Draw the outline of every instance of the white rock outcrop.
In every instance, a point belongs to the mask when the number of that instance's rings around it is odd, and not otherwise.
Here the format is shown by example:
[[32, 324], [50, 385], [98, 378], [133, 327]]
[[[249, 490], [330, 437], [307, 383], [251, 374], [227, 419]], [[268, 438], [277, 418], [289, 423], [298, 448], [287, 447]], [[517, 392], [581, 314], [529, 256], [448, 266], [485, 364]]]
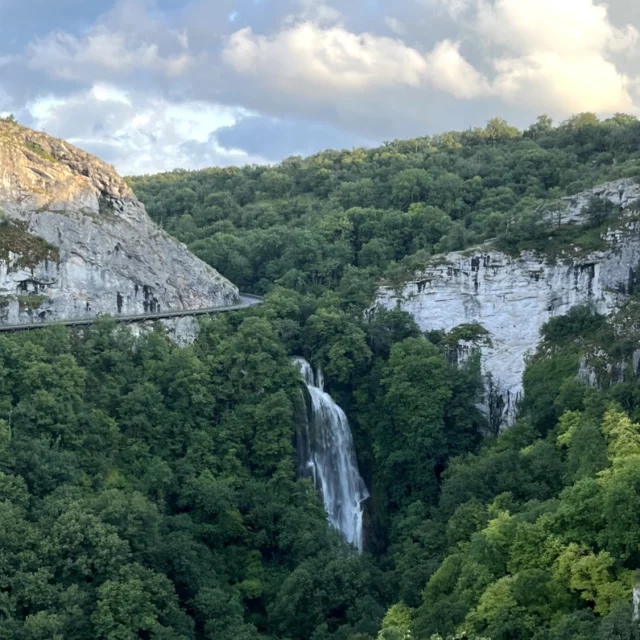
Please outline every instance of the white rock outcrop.
[[627, 209], [637, 204], [640, 199], [640, 184], [633, 180], [627, 178], [605, 183], [571, 196], [564, 197], [563, 201], [566, 207], [560, 220], [564, 224], [584, 221], [583, 211], [593, 197], [607, 200], [623, 209]]
[[[461, 325], [478, 323], [488, 331], [490, 343], [479, 343], [483, 370], [493, 389], [493, 397], [485, 405], [495, 414], [490, 416], [492, 424], [507, 426], [513, 422], [522, 392], [522, 379], [527, 353], [534, 351], [539, 341], [541, 326], [552, 317], [566, 314], [572, 306], [588, 303], [594, 305], [598, 312], [608, 314], [617, 309], [637, 287], [638, 269], [640, 262], [640, 223], [630, 221], [623, 230], [608, 234], [609, 249], [579, 258], [566, 257], [553, 263], [541, 256], [527, 251], [515, 258], [486, 247], [469, 252], [444, 254], [436, 263], [397, 290], [387, 287], [379, 289], [377, 304], [387, 308], [399, 307], [411, 313], [422, 330], [451, 330]], [[571, 217], [575, 219], [591, 194], [606, 197], [627, 209], [640, 198], [640, 186], [630, 180], [621, 180], [600, 187], [572, 199], [569, 203]]]
[[124, 315], [171, 310], [206, 308], [232, 303], [238, 296], [238, 289], [212, 268], [191, 254], [184, 245], [169, 236], [152, 222], [127, 185], [110, 166], [66, 143], [9, 123], [0, 122], [0, 323], [21, 323], [94, 317], [99, 314]]

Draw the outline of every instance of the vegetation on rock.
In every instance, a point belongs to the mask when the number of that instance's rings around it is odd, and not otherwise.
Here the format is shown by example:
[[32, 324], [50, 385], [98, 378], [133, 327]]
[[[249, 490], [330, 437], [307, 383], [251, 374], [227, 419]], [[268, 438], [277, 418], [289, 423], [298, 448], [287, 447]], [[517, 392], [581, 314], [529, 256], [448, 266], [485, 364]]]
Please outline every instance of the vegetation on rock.
[[22, 295], [18, 297], [19, 305], [20, 309], [31, 312], [39, 308], [42, 304], [48, 300], [48, 296], [40, 294], [29, 294], [27, 295]]
[[0, 218], [0, 260], [6, 263], [9, 270], [21, 268], [33, 269], [39, 264], [47, 260], [57, 263], [59, 262], [59, 251], [43, 239], [31, 234], [18, 223]]
[[42, 158], [50, 162], [56, 162], [55, 157], [46, 151], [41, 145], [36, 142], [32, 141], [26, 141], [25, 146], [31, 151], [35, 153]]

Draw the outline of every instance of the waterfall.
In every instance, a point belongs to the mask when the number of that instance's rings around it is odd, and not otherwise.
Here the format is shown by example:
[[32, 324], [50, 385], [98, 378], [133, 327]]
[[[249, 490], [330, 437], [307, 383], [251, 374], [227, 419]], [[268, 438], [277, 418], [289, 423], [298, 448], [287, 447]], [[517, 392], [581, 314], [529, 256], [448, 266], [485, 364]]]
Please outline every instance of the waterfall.
[[633, 621], [636, 622], [640, 620], [640, 586], [635, 586], [633, 589]]
[[346, 416], [342, 410], [324, 390], [324, 380], [320, 370], [315, 374], [310, 364], [302, 358], [296, 358], [295, 362], [299, 367], [310, 397], [310, 415], [305, 411], [302, 427], [298, 435], [298, 451], [301, 475], [312, 478], [315, 486], [321, 493], [330, 524], [343, 533], [347, 541], [362, 551], [363, 537], [362, 533], [363, 519], [362, 502], [370, 496], [359, 473], [352, 436]]

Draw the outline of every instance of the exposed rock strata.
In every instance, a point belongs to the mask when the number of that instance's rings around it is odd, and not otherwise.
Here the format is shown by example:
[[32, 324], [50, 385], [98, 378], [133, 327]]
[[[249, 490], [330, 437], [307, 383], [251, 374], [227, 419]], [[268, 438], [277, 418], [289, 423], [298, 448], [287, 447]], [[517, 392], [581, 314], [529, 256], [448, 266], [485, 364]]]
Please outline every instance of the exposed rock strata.
[[238, 295], [237, 288], [155, 225], [128, 186], [110, 166], [64, 142], [10, 123], [0, 122], [0, 323], [16, 323], [92, 317], [99, 314], [139, 314], [156, 311], [212, 307], [231, 303]]
[[[609, 249], [578, 258], [567, 257], [552, 264], [543, 256], [527, 251], [514, 258], [489, 248], [480, 248], [475, 251], [443, 255], [435, 264], [404, 285], [400, 291], [384, 286], [379, 292], [377, 303], [388, 308], [399, 306], [413, 315], [422, 330], [451, 330], [460, 325], [478, 323], [488, 331], [489, 342], [479, 345], [483, 369], [492, 392], [485, 403], [494, 424], [507, 425], [513, 423], [521, 393], [526, 354], [535, 350], [542, 325], [552, 317], [565, 314], [575, 305], [590, 303], [601, 313], [610, 314], [626, 301], [629, 295], [639, 287], [638, 270], [640, 263], [640, 222], [629, 222], [624, 229], [607, 234]], [[625, 209], [636, 203], [640, 197], [640, 186], [629, 180], [620, 180], [594, 189], [567, 200], [566, 221], [579, 221], [581, 211], [593, 194], [608, 199]]]

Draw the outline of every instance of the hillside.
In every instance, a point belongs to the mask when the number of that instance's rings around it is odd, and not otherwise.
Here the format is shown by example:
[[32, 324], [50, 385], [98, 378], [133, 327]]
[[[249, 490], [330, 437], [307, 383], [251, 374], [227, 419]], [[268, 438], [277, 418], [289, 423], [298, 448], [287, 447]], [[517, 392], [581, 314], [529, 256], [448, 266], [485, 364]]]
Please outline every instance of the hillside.
[[[591, 114], [579, 115], [555, 128], [543, 117], [523, 133], [496, 119], [483, 129], [388, 143], [381, 148], [328, 151], [306, 159], [293, 157], [276, 166], [180, 171], [128, 180], [155, 220], [243, 288], [266, 292], [276, 281], [298, 291], [337, 285], [348, 265], [386, 273], [392, 281], [402, 281], [435, 254], [460, 250], [497, 237], [501, 248], [511, 251], [542, 248], [547, 252], [572, 243], [588, 248], [599, 248], [599, 229], [607, 223], [595, 212], [594, 225], [558, 228], [553, 212], [562, 200], [605, 182], [639, 176], [640, 125], [633, 117], [620, 115], [601, 123]], [[550, 212], [548, 218], [535, 214], [541, 206]]]
[[[638, 265], [637, 197], [640, 172], [640, 122], [623, 114], [604, 121], [583, 113], [556, 127], [544, 116], [523, 133], [496, 119], [484, 129], [389, 143], [377, 149], [328, 151], [306, 159], [291, 158], [276, 166], [172, 173], [128, 179], [154, 219], [246, 289], [267, 294], [269, 318], [287, 350], [323, 366], [333, 394], [350, 416], [361, 469], [372, 496], [367, 505], [367, 548], [375, 554], [398, 603], [387, 612], [379, 639], [433, 636], [543, 639], [632, 637], [631, 594], [639, 550], [619, 525], [638, 517], [635, 450], [639, 416], [636, 270]], [[524, 268], [532, 284], [503, 291], [488, 305], [512, 321], [517, 357], [514, 361], [502, 335], [489, 336], [471, 302], [498, 272], [508, 279]], [[480, 377], [487, 352], [499, 359], [519, 390], [492, 407], [493, 377]], [[381, 284], [387, 292], [409, 291], [409, 304], [394, 299], [410, 312], [370, 310]], [[439, 268], [446, 299], [459, 296], [460, 308], [429, 300], [424, 274]], [[347, 623], [327, 633], [319, 616], [316, 637], [371, 637]], [[497, 439], [488, 435], [504, 424], [493, 418], [507, 407], [513, 427]], [[471, 289], [460, 288], [450, 253], [460, 262]], [[311, 638], [311, 621], [305, 630], [283, 637]], [[535, 299], [535, 313], [523, 302]]]
[[[435, 255], [406, 282], [387, 284], [379, 289], [375, 304], [391, 309], [398, 307], [409, 312], [423, 331], [460, 331], [473, 326], [478, 327], [477, 338], [472, 332], [463, 340], [455, 357], [462, 360], [470, 350], [479, 349], [485, 384], [484, 406], [494, 431], [509, 426], [515, 421], [522, 398], [523, 375], [527, 358], [538, 346], [542, 327], [551, 319], [566, 314], [577, 305], [586, 305], [607, 317], [623, 307], [637, 290], [636, 282], [640, 271], [640, 182], [622, 178], [558, 201], [550, 223], [543, 220], [548, 211], [540, 208], [541, 226], [549, 226], [557, 235], [597, 231], [591, 243], [582, 246], [576, 242], [554, 243], [551, 236], [546, 252], [543, 244], [537, 251], [525, 250], [519, 252], [500, 250], [500, 243], [490, 241], [466, 251]], [[609, 211], [597, 225], [591, 219], [593, 207]]]
[[485, 390], [483, 405], [494, 430], [513, 423], [521, 397], [526, 354], [535, 351], [543, 323], [579, 304], [592, 304], [601, 314], [610, 314], [626, 302], [640, 265], [640, 122], [623, 114], [602, 122], [590, 114], [578, 115], [555, 128], [544, 116], [523, 133], [497, 119], [482, 129], [389, 143], [380, 148], [325, 152], [306, 159], [292, 158], [273, 168], [215, 169], [129, 179], [153, 216], [197, 254], [247, 289], [265, 293], [277, 286], [302, 294], [320, 295], [328, 288], [353, 297], [361, 289], [356, 305], [407, 309], [423, 331], [453, 331], [456, 327], [476, 324], [485, 331], [481, 361]]
[[[13, 639], [318, 640], [636, 640], [640, 632], [633, 599], [640, 562], [640, 413], [636, 182], [640, 169], [640, 122], [624, 115], [602, 122], [585, 113], [555, 128], [543, 117], [524, 133], [495, 120], [485, 129], [392, 143], [371, 150], [329, 151], [307, 159], [292, 158], [277, 166], [216, 169], [131, 178], [126, 181], [164, 231], [150, 227], [173, 248], [170, 232], [231, 281], [266, 297], [263, 306], [201, 320], [198, 339], [183, 349], [169, 342], [162, 327], [138, 336], [105, 320], [82, 330], [55, 328], [0, 338], [0, 636]], [[46, 188], [22, 206], [13, 196], [10, 230], [23, 214], [32, 226], [20, 257], [56, 262], [70, 247], [32, 232], [40, 220], [68, 218], [85, 229], [122, 229], [120, 215], [143, 211], [123, 184], [106, 222], [98, 217], [102, 178], [79, 175], [62, 161], [61, 174], [93, 208], [90, 212], [55, 208]], [[514, 336], [529, 346], [529, 354], [518, 352], [521, 401], [513, 404], [510, 429], [494, 422], [486, 406], [490, 353], [499, 356]], [[361, 503], [344, 505], [354, 488], [321, 496], [317, 473], [335, 473], [346, 467]], [[501, 323], [478, 322], [492, 311], [534, 326], [500, 334]], [[355, 518], [350, 546], [336, 524], [346, 512]], [[319, 436], [327, 436], [321, 461], [312, 453]], [[321, 432], [321, 422], [335, 424], [341, 431]], [[54, 161], [35, 155], [38, 170]], [[51, 158], [58, 152], [38, 142]]]
[[168, 236], [154, 225], [130, 189], [111, 167], [69, 144], [11, 122], [0, 121], [0, 322], [10, 324], [95, 317], [100, 314], [140, 314], [151, 311], [218, 306], [235, 299], [238, 289], [210, 267], [190, 254], [185, 247]]

